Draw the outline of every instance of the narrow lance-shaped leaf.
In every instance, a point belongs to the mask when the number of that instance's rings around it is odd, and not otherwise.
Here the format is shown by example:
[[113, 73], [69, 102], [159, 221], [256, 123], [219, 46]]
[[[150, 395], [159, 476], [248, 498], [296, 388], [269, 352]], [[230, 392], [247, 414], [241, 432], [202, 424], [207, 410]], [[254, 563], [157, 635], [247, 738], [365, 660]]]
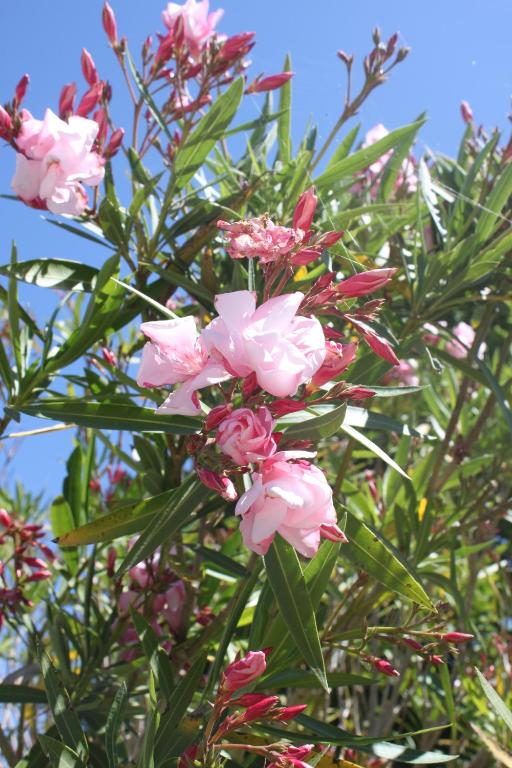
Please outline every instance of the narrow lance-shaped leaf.
[[273, 591], [282, 616], [293, 639], [305, 660], [319, 680], [323, 688], [328, 689], [324, 661], [313, 606], [307, 590], [302, 570], [297, 556], [294, 549], [277, 534], [264, 559], [267, 575]]

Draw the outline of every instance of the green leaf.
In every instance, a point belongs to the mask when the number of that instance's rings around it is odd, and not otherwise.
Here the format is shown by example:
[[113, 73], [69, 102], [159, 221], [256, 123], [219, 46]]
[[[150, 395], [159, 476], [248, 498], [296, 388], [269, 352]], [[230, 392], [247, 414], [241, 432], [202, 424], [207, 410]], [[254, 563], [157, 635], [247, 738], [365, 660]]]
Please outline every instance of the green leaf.
[[388, 589], [430, 610], [434, 610], [434, 606], [415, 575], [411, 567], [405, 562], [388, 542], [381, 535], [349, 512], [347, 512], [345, 531], [349, 542], [341, 548], [341, 554], [362, 570], [369, 574]]
[[145, 528], [156, 515], [171, 506], [180, 495], [180, 488], [174, 488], [135, 504], [130, 505], [103, 516], [91, 522], [73, 530], [69, 528], [62, 534], [58, 534], [60, 547], [74, 547], [108, 541], [119, 537], [131, 535]]
[[19, 684], [8, 684], [4, 683], [0, 685], [0, 703], [22, 703], [43, 704], [47, 704], [47, 698], [44, 691], [27, 685]]
[[[393, 191], [395, 184], [402, 169], [403, 162], [409, 158], [411, 152], [411, 148], [415, 138], [415, 133], [411, 135], [409, 133], [396, 147], [391, 157], [385, 165], [378, 191], [378, 196], [380, 200], [387, 200]], [[422, 115], [419, 120], [423, 119]]]
[[508, 163], [496, 182], [492, 190], [486, 197], [485, 202], [485, 206], [479, 218], [475, 231], [475, 247], [489, 237], [493, 230], [495, 224], [498, 219], [503, 219], [500, 215], [503, 207], [512, 193], [512, 164]]
[[105, 729], [105, 746], [109, 768], [118, 768], [118, 757], [116, 744], [119, 734], [120, 727], [122, 722], [123, 712], [127, 698], [127, 689], [126, 684], [123, 680], [116, 694], [109, 713]]
[[222, 95], [218, 97], [201, 119], [192, 133], [179, 147], [176, 156], [174, 167], [175, 180], [179, 187], [185, 186], [200, 168], [215, 145], [223, 136], [238, 109], [244, 91], [244, 78], [238, 78]]
[[11, 249], [11, 267], [8, 286], [7, 308], [8, 312], [10, 336], [9, 336], [14, 356], [18, 378], [21, 379], [24, 373], [20, 340], [20, 317], [17, 288], [17, 281], [14, 273], [17, 262], [17, 250], [16, 245], [13, 241]]
[[12, 275], [18, 280], [41, 287], [58, 289], [62, 290], [89, 291], [93, 289], [98, 272], [96, 268], [75, 261], [55, 258], [39, 259], [18, 262], [13, 265], [0, 266], [0, 274], [8, 276]]
[[48, 700], [57, 728], [65, 744], [73, 747], [81, 758], [88, 756], [88, 748], [87, 741], [81, 727], [80, 722], [58, 672], [53, 665], [49, 656], [39, 647], [38, 656]]
[[311, 418], [310, 414], [315, 414], [315, 407], [308, 408], [306, 412], [301, 411], [299, 414], [302, 418], [301, 423], [293, 424], [287, 428], [285, 433], [286, 439], [291, 439], [310, 440], [316, 442], [323, 438], [329, 437], [338, 431], [344, 420], [347, 407], [346, 402], [339, 406], [328, 411], [320, 415], [315, 415]]
[[135, 66], [133, 59], [129, 51], [127, 49], [124, 54], [128, 63], [133, 78], [147, 106], [158, 125], [165, 134], [169, 142], [173, 143], [174, 140], [170, 132], [165, 120], [154, 101], [145, 84], [143, 79]]
[[77, 753], [62, 743], [46, 735], [38, 735], [39, 742], [43, 751], [50, 761], [54, 768], [84, 768], [84, 765]]
[[[287, 164], [291, 158], [291, 110], [292, 88], [291, 79], [281, 87], [279, 97], [279, 109], [280, 115], [278, 121], [278, 127], [277, 131], [278, 139], [278, 158], [283, 164]], [[283, 71], [291, 71], [291, 57], [287, 53], [283, 67]]]
[[[320, 685], [317, 677], [311, 672], [288, 669], [262, 678], [255, 690], [279, 689], [287, 687], [300, 688], [316, 688]], [[327, 680], [328, 684], [330, 688], [354, 685], [372, 685], [375, 681], [371, 678], [360, 675], [348, 673], [327, 673]]]
[[410, 479], [406, 472], [379, 446], [363, 434], [347, 424], [344, 424], [340, 427], [343, 431], [355, 440], [363, 445], [378, 457], [394, 469], [405, 478], [409, 480]]
[[359, 150], [329, 166], [314, 182], [315, 185], [320, 192], [329, 190], [335, 184], [343, 179], [350, 177], [356, 173], [365, 169], [387, 152], [396, 148], [409, 139], [413, 140], [418, 130], [424, 123], [426, 119], [421, 119], [413, 123], [393, 131], [381, 140], [370, 146]]
[[478, 679], [487, 698], [492, 707], [498, 716], [507, 728], [512, 732], [512, 712], [483, 675], [476, 667], [475, 669]]
[[160, 514], [158, 518], [150, 521], [118, 569], [117, 579], [133, 566], [150, 556], [159, 546], [163, 545], [182, 527], [194, 519], [193, 513], [197, 505], [204, 501], [211, 491], [195, 479], [195, 476], [190, 476], [179, 488], [180, 494], [175, 499], [170, 507]]
[[45, 418], [97, 429], [114, 430], [123, 430], [145, 432], [159, 432], [175, 434], [192, 434], [198, 431], [200, 424], [198, 420], [192, 417], [157, 414], [151, 409], [127, 403], [98, 403], [77, 399], [47, 398], [38, 402], [28, 404], [23, 406], [20, 411], [29, 415]]
[[512, 410], [498, 381], [488, 366], [483, 361], [478, 358], [475, 361], [486, 380], [489, 387], [493, 393], [499, 405], [507, 423], [509, 430], [512, 431]]
[[324, 689], [328, 690], [324, 661], [312, 602], [307, 589], [303, 573], [296, 552], [281, 536], [277, 533], [264, 559], [267, 575], [282, 616], [287, 627], [298, 649]]
[[204, 671], [206, 659], [206, 655], [202, 655], [195, 662], [184, 677], [180, 679], [174, 691], [168, 710], [162, 715], [159, 728], [156, 735], [155, 748], [156, 766], [160, 766], [168, 755], [168, 745], [171, 741], [187, 711]]
[[81, 521], [82, 501], [82, 450], [80, 445], [77, 445], [66, 462], [67, 474], [63, 486], [63, 493], [69, 505], [72, 514], [75, 527], [79, 526]]

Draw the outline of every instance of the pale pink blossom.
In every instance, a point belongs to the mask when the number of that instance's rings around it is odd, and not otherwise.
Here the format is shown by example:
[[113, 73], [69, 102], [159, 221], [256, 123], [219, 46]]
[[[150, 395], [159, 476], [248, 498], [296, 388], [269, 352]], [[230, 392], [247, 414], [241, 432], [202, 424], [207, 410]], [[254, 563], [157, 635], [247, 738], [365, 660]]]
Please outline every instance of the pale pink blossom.
[[185, 584], [180, 580], [176, 580], [165, 593], [165, 602], [160, 611], [169, 627], [174, 634], [178, 633], [181, 628], [186, 595]]
[[[414, 192], [417, 188], [417, 179], [414, 156], [410, 155], [403, 160], [395, 185], [395, 191], [404, 185], [408, 192]], [[376, 197], [378, 186], [378, 178], [393, 155], [393, 150], [389, 150], [380, 157], [369, 165], [365, 172], [369, 182], [371, 183], [371, 191], [372, 197]], [[377, 124], [367, 132], [362, 147], [367, 148], [388, 136], [389, 132], [383, 124]], [[360, 191], [362, 187], [361, 183], [354, 186], [354, 191]]]
[[405, 386], [419, 386], [419, 378], [417, 375], [417, 363], [413, 360], [409, 361], [405, 360], [400, 360], [399, 365], [395, 366], [386, 373], [383, 378], [383, 383], [390, 384], [397, 382]]
[[266, 215], [233, 223], [218, 220], [217, 226], [225, 232], [229, 242], [227, 249], [229, 255], [234, 259], [247, 258], [259, 258], [262, 263], [268, 263], [289, 255], [296, 246], [302, 242], [305, 233], [301, 230], [275, 225]]
[[195, 416], [200, 414], [200, 407], [197, 394], [197, 390], [217, 384], [227, 380], [231, 378], [231, 374], [228, 372], [223, 364], [212, 361], [207, 364], [200, 372], [185, 381], [178, 386], [174, 390], [155, 412], [171, 415], [178, 415]]
[[222, 688], [227, 692], [231, 693], [248, 685], [258, 679], [266, 670], [266, 651], [249, 651], [246, 656], [233, 662], [225, 669], [222, 680]]
[[272, 298], [256, 309], [256, 295], [248, 290], [217, 295], [215, 304], [219, 317], [213, 320], [202, 333], [202, 338], [210, 354], [221, 362], [232, 375], [245, 377], [254, 372], [259, 386], [276, 397], [285, 397], [295, 394], [299, 386], [311, 378], [321, 366], [325, 357], [325, 341], [321, 324], [316, 318], [296, 316], [304, 294], [297, 292]]
[[324, 526], [329, 539], [337, 528], [337, 520], [332, 498], [332, 492], [322, 471], [317, 467], [304, 460], [294, 463], [286, 459], [310, 454], [289, 451], [278, 453], [264, 463], [260, 472], [252, 475], [253, 486], [238, 500], [235, 513], [242, 518], [240, 528], [245, 546], [257, 553], [265, 555], [277, 532], [305, 557], [312, 557], [318, 549]]
[[209, 0], [187, 0], [183, 5], [171, 1], [162, 14], [163, 21], [169, 30], [174, 30], [178, 21], [182, 21], [184, 38], [192, 55], [197, 57], [215, 33], [215, 27], [223, 14], [222, 9], [209, 13]]
[[141, 330], [150, 340], [144, 347], [137, 379], [138, 386], [151, 387], [157, 387], [176, 384], [190, 379], [203, 370], [207, 362], [207, 353], [198, 335], [194, 317], [190, 317], [148, 322], [141, 324]]
[[459, 359], [463, 359], [467, 357], [470, 349], [472, 347], [475, 337], [475, 331], [470, 325], [462, 321], [457, 324], [453, 329], [453, 332], [456, 338], [447, 342], [446, 347], [446, 351], [453, 357]]
[[254, 411], [244, 407], [234, 411], [220, 423], [217, 430], [216, 439], [219, 448], [239, 465], [244, 465], [254, 462], [259, 462], [270, 457], [276, 450], [276, 444], [272, 434], [274, 423], [270, 411], [263, 406]]
[[67, 122], [57, 116], [48, 108], [42, 121], [34, 119], [28, 112], [24, 110], [21, 128], [16, 139], [18, 151], [16, 158], [16, 171], [11, 185], [17, 196], [26, 203], [41, 206], [41, 202], [52, 212], [57, 214], [82, 215], [89, 201], [83, 184], [94, 187], [100, 183], [104, 175], [103, 159], [92, 149], [98, 132], [98, 124], [94, 121], [78, 116], [71, 116]]

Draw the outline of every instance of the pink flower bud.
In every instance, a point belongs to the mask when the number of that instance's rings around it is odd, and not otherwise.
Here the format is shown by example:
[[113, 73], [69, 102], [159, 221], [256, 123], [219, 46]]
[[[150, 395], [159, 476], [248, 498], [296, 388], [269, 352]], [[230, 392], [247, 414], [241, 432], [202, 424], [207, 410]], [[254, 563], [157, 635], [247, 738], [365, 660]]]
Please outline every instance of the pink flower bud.
[[99, 102], [103, 91], [104, 84], [101, 82], [96, 82], [83, 96], [76, 110], [76, 114], [82, 117], [86, 117], [96, 106]]
[[329, 248], [341, 239], [344, 235], [344, 231], [330, 231], [321, 235], [319, 239], [316, 241], [316, 245], [325, 248]]
[[200, 466], [196, 466], [196, 472], [201, 482], [207, 487], [217, 492], [221, 497], [227, 501], [235, 501], [238, 497], [235, 487], [231, 480], [227, 477]]
[[320, 534], [322, 538], [332, 541], [337, 542], [344, 543], [348, 543], [348, 540], [344, 532], [335, 524], [331, 523], [332, 524], [325, 524], [321, 525], [320, 530]]
[[229, 404], [224, 404], [215, 407], [209, 412], [206, 418], [205, 423], [205, 427], [206, 431], [210, 431], [214, 429], [228, 416], [229, 416], [232, 410], [232, 406]]
[[247, 708], [243, 716], [244, 722], [249, 722], [267, 717], [271, 713], [275, 706], [279, 701], [279, 696], [267, 696]]
[[101, 350], [103, 359], [107, 363], [112, 366], [117, 366], [118, 362], [115, 354], [105, 346]]
[[460, 643], [464, 643], [474, 639], [474, 635], [455, 631], [456, 632], [449, 632], [441, 635], [440, 639], [445, 642], [457, 644]]
[[281, 87], [293, 77], [294, 72], [285, 72], [261, 78], [258, 78], [249, 85], [246, 91], [247, 94], [271, 91]]
[[323, 364], [313, 377], [310, 383], [315, 387], [319, 387], [335, 378], [345, 371], [355, 360], [357, 352], [357, 344], [353, 343], [347, 344], [343, 344], [333, 341], [326, 341], [326, 354]]
[[15, 90], [15, 100], [14, 98], [15, 107], [18, 108], [21, 104], [25, 96], [29, 83], [30, 79], [28, 74], [24, 74], [18, 83]]
[[8, 528], [12, 527], [13, 523], [12, 519], [5, 509], [1, 508], [0, 509], [0, 523], [3, 527]]
[[398, 31], [389, 38], [386, 49], [386, 57], [391, 57], [395, 51], [399, 36]]
[[10, 116], [4, 108], [4, 107], [0, 105], [0, 138], [9, 138], [11, 134], [13, 126], [12, 121]]
[[32, 568], [46, 569], [46, 562], [37, 557], [23, 556], [23, 560], [25, 564]]
[[370, 398], [375, 396], [376, 392], [360, 386], [354, 386], [344, 390], [341, 394], [340, 397], [347, 399], [358, 400], [362, 400]]
[[96, 139], [97, 143], [101, 145], [103, 144], [106, 138], [108, 131], [108, 125], [107, 116], [104, 108], [100, 107], [93, 115], [93, 119], [98, 125], [98, 133]]
[[238, 659], [230, 664], [225, 670], [222, 681], [222, 688], [226, 691], [231, 693], [244, 687], [258, 679], [266, 671], [266, 651], [249, 651], [245, 657]]
[[93, 59], [91, 55], [87, 50], [83, 47], [81, 57], [81, 65], [83, 74], [85, 79], [89, 85], [94, 85], [99, 79], [96, 67]]
[[91, 479], [89, 482], [89, 489], [94, 492], [97, 493], [101, 491], [101, 485], [99, 480], [97, 479]]
[[273, 417], [278, 418], [291, 413], [302, 410], [306, 407], [305, 403], [300, 401], [294, 400], [290, 398], [281, 398], [283, 399], [278, 399], [269, 404], [269, 409]]
[[423, 647], [420, 643], [415, 640], [411, 638], [403, 638], [403, 642], [414, 650], [420, 652], [423, 650]]
[[252, 706], [262, 701], [267, 698], [267, 694], [253, 693], [248, 693], [238, 698], [232, 702], [232, 704], [244, 708]]
[[300, 229], [305, 232], [309, 231], [312, 223], [317, 205], [318, 199], [316, 195], [314, 186], [312, 186], [302, 194], [299, 199], [296, 206], [293, 217], [293, 227], [296, 229]]
[[348, 298], [364, 296], [377, 290], [389, 282], [397, 270], [394, 268], [382, 268], [368, 271], [356, 274], [343, 281], [337, 286], [336, 291], [343, 296]]
[[445, 663], [444, 659], [438, 655], [431, 655], [428, 660], [436, 666], [439, 666]]
[[370, 326], [358, 318], [347, 315], [346, 317], [362, 335], [366, 342], [375, 353], [387, 361], [394, 365], [399, 365], [400, 363], [390, 344], [385, 339], [378, 335], [376, 331]]
[[52, 575], [50, 571], [46, 570], [41, 570], [34, 573], [27, 577], [27, 582], [36, 582], [48, 579]]
[[102, 22], [104, 30], [112, 46], [117, 45], [117, 26], [114, 13], [108, 2], [105, 2], [102, 12]]
[[380, 672], [388, 676], [393, 677], [399, 677], [400, 675], [399, 671], [392, 666], [387, 660], [378, 658], [374, 658], [372, 661], [372, 666]]
[[77, 88], [75, 82], [64, 85], [62, 89], [59, 100], [59, 116], [63, 119], [67, 119], [73, 112], [74, 108], [74, 104]]
[[229, 62], [246, 55], [254, 45], [255, 32], [247, 32], [232, 36], [224, 42], [218, 52], [218, 57], [224, 61]]
[[256, 373], [252, 372], [244, 380], [242, 386], [242, 395], [244, 399], [246, 399], [256, 392], [259, 388], [256, 377]]
[[273, 718], [282, 722], [287, 722], [293, 719], [300, 714], [307, 708], [308, 704], [304, 704], [300, 705], [296, 705], [282, 708], [279, 712], [280, 713]]
[[104, 156], [108, 159], [114, 156], [118, 151], [122, 143], [125, 133], [124, 128], [118, 128], [113, 132], [111, 136], [108, 144], [104, 151]]
[[340, 60], [346, 65], [349, 67], [352, 65], [353, 61], [353, 55], [350, 55], [341, 49], [337, 51], [337, 55]]
[[467, 101], [463, 100], [460, 105], [461, 114], [463, 121], [467, 124], [473, 122], [473, 113], [472, 109], [470, 105]]

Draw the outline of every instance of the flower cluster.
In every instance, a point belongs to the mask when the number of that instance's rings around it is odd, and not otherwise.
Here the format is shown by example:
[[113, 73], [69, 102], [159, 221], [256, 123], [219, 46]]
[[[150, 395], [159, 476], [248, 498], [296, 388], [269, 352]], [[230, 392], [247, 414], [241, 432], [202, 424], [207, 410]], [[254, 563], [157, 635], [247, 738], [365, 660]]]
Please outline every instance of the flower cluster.
[[[301, 760], [312, 752], [314, 745], [305, 745], [301, 747], [292, 747], [286, 744], [275, 743], [269, 746], [261, 746], [255, 747], [248, 744], [240, 743], [240, 733], [249, 723], [262, 722], [285, 724], [305, 710], [307, 705], [282, 706], [277, 695], [270, 696], [264, 693], [242, 692], [248, 687], [252, 687], [266, 671], [266, 658], [271, 649], [260, 651], [251, 651], [241, 658], [239, 657], [226, 668], [222, 676], [208, 725], [205, 730], [204, 743], [191, 745], [181, 758], [180, 767], [189, 768], [200, 751], [205, 758], [223, 749], [236, 749], [251, 751], [264, 757], [271, 765], [282, 768], [310, 768]], [[237, 744], [224, 741], [229, 734], [237, 732]], [[241, 696], [236, 694], [242, 690]]]
[[[258, 554], [265, 555], [277, 532], [305, 557], [313, 556], [323, 538], [346, 542], [343, 532], [339, 529], [331, 491], [323, 472], [308, 460], [316, 454], [304, 451], [311, 443], [287, 441], [286, 435], [276, 430], [275, 418], [317, 404], [372, 397], [373, 391], [337, 380], [356, 358], [357, 344], [344, 338], [329, 322], [332, 317], [344, 320], [379, 355], [395, 366], [399, 362], [390, 344], [371, 325], [382, 303], [374, 300], [359, 307], [350, 300], [365, 296], [387, 284], [396, 270], [378, 269], [356, 274], [344, 280], [330, 271], [317, 280], [308, 292], [282, 292], [295, 266], [319, 256], [326, 245], [342, 237], [341, 231], [314, 235], [311, 229], [318, 201], [313, 187], [301, 195], [296, 207], [291, 228], [274, 224], [266, 216], [233, 224], [218, 222], [228, 235], [228, 251], [234, 259], [258, 257], [264, 277], [264, 302], [258, 306], [256, 292], [243, 290], [215, 296], [216, 317], [199, 332], [193, 316], [143, 323], [141, 328], [148, 340], [144, 347], [137, 380], [141, 387], [176, 386], [156, 413], [199, 416], [203, 410], [197, 391], [217, 384], [225, 400], [206, 415], [202, 433], [189, 439], [188, 448], [195, 457], [197, 474], [201, 481], [228, 501], [238, 501], [235, 512], [241, 519], [240, 528], [245, 545]], [[251, 473], [251, 485], [239, 498], [235, 479], [242, 473]]]
[[[155, 633], [160, 637], [166, 633], [179, 637], [182, 631], [186, 592], [184, 582], [177, 577], [169, 566], [161, 562], [159, 554], [155, 554], [151, 559], [131, 568], [128, 572], [127, 584], [117, 583], [117, 608], [119, 619], [123, 627], [120, 642], [123, 649], [123, 660], [128, 661], [139, 656], [139, 638], [130, 618], [131, 611], [138, 612], [146, 617]], [[112, 548], [108, 552], [107, 567], [109, 575], [113, 576], [117, 552]], [[163, 639], [161, 645], [170, 651], [171, 645], [169, 640]]]
[[20, 607], [24, 605], [30, 608], [32, 604], [26, 593], [27, 588], [34, 583], [46, 580], [52, 575], [48, 565], [53, 562], [55, 556], [42, 540], [45, 536], [42, 526], [37, 524], [26, 524], [12, 517], [5, 509], [0, 509], [0, 547], [2, 551], [2, 556], [0, 560], [0, 630], [3, 624], [6, 614], [16, 614]]

